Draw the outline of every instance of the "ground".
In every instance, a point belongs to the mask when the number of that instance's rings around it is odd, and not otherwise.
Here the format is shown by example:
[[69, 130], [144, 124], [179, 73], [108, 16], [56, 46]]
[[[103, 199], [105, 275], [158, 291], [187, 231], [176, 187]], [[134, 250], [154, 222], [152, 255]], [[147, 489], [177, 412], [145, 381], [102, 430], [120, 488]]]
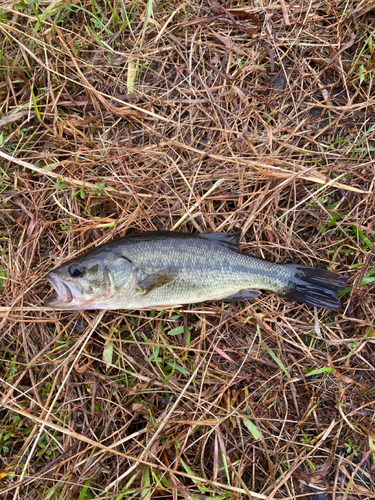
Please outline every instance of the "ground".
[[[250, 499], [375, 499], [375, 249], [375, 105], [375, 6], [373, 1], [273, 0], [226, 1], [98, 0], [70, 2], [25, 0], [0, 4], [0, 240], [1, 340], [0, 497], [9, 499]], [[228, 232], [241, 228], [241, 251], [276, 262], [292, 262], [331, 269], [350, 278], [341, 298], [342, 310], [328, 311], [292, 302], [267, 292], [250, 302], [198, 304], [170, 311], [53, 312], [42, 305], [50, 290], [44, 276], [59, 262], [97, 244], [134, 231], [171, 229], [189, 232]]]

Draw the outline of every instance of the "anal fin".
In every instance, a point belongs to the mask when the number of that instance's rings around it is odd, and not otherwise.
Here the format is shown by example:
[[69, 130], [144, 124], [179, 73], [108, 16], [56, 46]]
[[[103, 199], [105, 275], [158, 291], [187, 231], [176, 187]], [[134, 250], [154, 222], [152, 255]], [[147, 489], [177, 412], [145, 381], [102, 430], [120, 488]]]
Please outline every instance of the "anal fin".
[[261, 295], [262, 292], [258, 290], [250, 289], [244, 289], [246, 290], [241, 290], [241, 291], [234, 294], [221, 299], [224, 302], [236, 302], [246, 300], [250, 300], [255, 298]]

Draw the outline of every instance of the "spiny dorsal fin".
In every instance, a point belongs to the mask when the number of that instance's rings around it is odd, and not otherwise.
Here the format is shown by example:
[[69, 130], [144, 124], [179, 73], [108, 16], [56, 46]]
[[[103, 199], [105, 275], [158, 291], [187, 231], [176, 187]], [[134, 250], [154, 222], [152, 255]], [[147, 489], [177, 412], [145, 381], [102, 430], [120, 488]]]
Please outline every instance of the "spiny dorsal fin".
[[235, 251], [239, 251], [239, 241], [240, 243], [241, 230], [237, 230], [236, 232], [230, 233], [196, 233], [193, 235], [204, 239], [211, 240], [215, 241]]

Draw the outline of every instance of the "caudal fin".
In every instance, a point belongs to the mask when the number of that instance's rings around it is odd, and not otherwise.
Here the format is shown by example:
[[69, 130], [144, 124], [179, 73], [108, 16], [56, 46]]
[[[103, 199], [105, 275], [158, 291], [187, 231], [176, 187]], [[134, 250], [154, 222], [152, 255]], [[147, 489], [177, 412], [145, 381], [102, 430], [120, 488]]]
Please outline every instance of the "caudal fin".
[[337, 309], [341, 308], [341, 301], [334, 295], [343, 290], [346, 286], [348, 278], [327, 270], [292, 264], [285, 265], [290, 269], [292, 276], [287, 289], [282, 296], [299, 302], [322, 308], [333, 309]]

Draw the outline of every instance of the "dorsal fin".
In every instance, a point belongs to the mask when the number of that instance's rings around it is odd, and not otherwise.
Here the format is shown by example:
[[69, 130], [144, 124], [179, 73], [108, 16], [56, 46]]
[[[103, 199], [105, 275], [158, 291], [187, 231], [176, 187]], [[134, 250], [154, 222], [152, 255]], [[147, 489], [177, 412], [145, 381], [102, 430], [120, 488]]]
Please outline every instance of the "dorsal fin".
[[204, 239], [213, 240], [235, 251], [239, 252], [239, 244], [240, 240], [241, 230], [237, 230], [236, 232], [230, 233], [195, 233], [194, 235]]

